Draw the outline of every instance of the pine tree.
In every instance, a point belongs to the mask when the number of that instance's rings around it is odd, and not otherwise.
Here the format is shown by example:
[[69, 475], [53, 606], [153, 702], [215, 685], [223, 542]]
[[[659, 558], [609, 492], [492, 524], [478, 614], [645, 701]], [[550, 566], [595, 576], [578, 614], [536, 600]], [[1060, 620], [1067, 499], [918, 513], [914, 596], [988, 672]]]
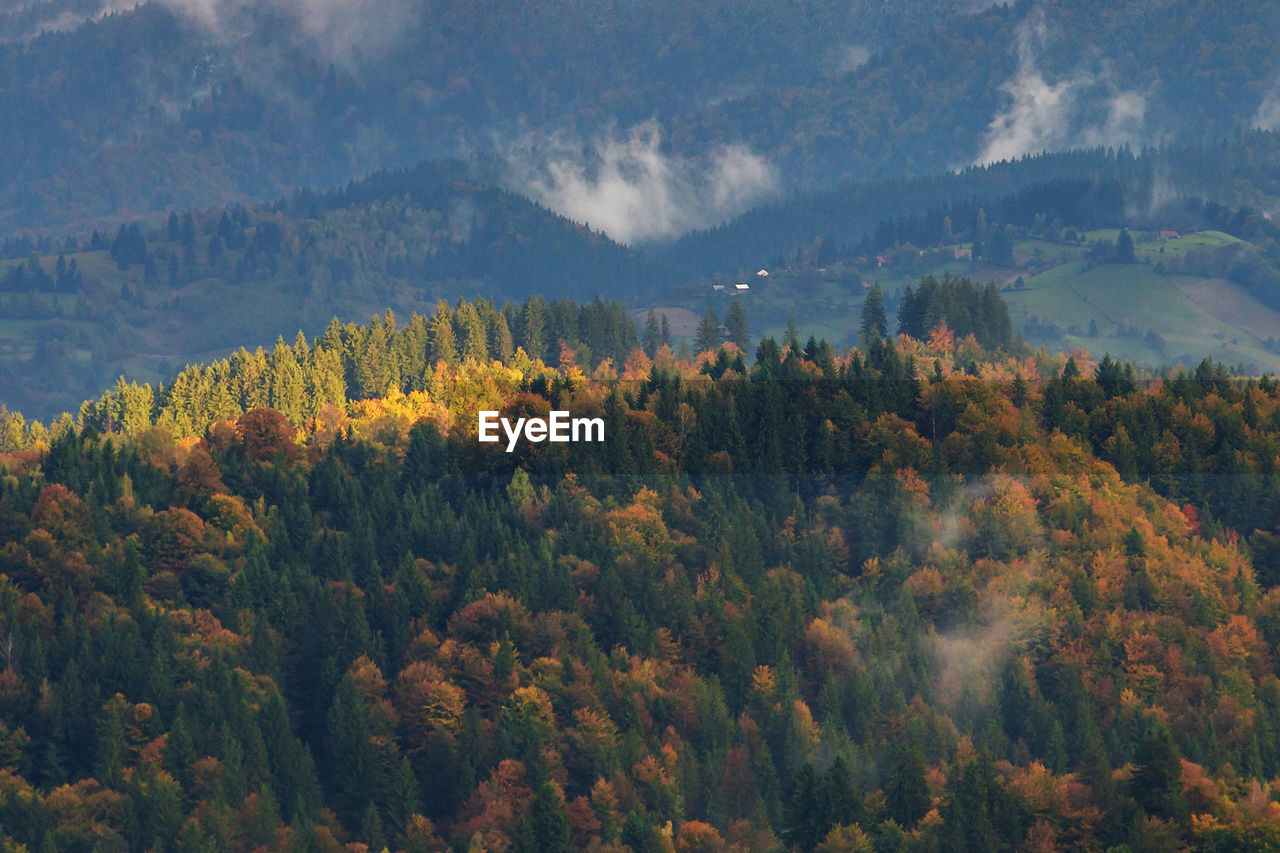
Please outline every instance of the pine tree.
[[899, 748], [894, 758], [885, 790], [888, 815], [904, 827], [913, 827], [930, 808], [930, 800], [925, 772], [925, 765], [918, 747]]
[[545, 359], [547, 354], [545, 335], [546, 331], [545, 302], [539, 297], [530, 298], [525, 306], [521, 339], [520, 345], [531, 358], [538, 359]]
[[699, 324], [695, 335], [694, 346], [697, 353], [718, 349], [724, 340], [720, 323], [713, 307], [708, 307]]
[[292, 424], [299, 424], [303, 421], [306, 402], [306, 387], [304, 374], [294, 350], [279, 336], [270, 361], [270, 406], [283, 414]]
[[796, 775], [793, 791], [786, 803], [784, 839], [803, 850], [812, 850], [825, 835], [829, 827], [826, 815], [828, 804], [824, 796], [821, 783], [812, 764], [806, 763]]
[[790, 349], [794, 351], [800, 351], [799, 329], [794, 316], [789, 316], [787, 321], [783, 343], [784, 349]]
[[886, 313], [881, 289], [879, 283], [875, 281], [869, 290], [861, 312], [861, 332], [864, 342], [884, 339], [888, 333], [888, 327]]
[[1137, 766], [1132, 779], [1132, 795], [1149, 813], [1161, 817], [1181, 821], [1186, 818], [1187, 802], [1182, 792], [1181, 777], [1181, 757], [1167, 728], [1157, 723], [1148, 728], [1135, 757]]
[[443, 361], [451, 366], [458, 362], [458, 349], [450, 311], [446, 303], [441, 300], [430, 326], [431, 362]]
[[530, 831], [534, 844], [531, 850], [540, 853], [571, 853], [575, 848], [573, 843], [572, 832], [563, 796], [558, 787], [550, 782], [545, 782], [536, 791], [531, 805], [528, 818]]
[[462, 302], [453, 313], [456, 325], [461, 334], [460, 353], [463, 361], [486, 362], [489, 354], [487, 333], [484, 322], [481, 318], [474, 304]]
[[104, 705], [95, 727], [95, 751], [93, 771], [97, 779], [107, 785], [119, 784], [123, 773], [123, 763], [127, 755], [127, 746], [124, 727], [124, 718], [129, 705], [120, 694], [116, 695]]
[[748, 318], [740, 296], [736, 296], [730, 306], [725, 318], [725, 330], [728, 339], [734, 343], [745, 353], [750, 353], [750, 335]]
[[374, 802], [370, 800], [361, 818], [360, 834], [371, 851], [381, 851], [385, 845], [382, 822], [378, 809]]
[[1136, 262], [1134, 242], [1127, 229], [1122, 229], [1117, 237], [1114, 250], [1114, 258], [1117, 263], [1131, 264]]
[[651, 359], [655, 357], [658, 350], [662, 344], [662, 335], [660, 325], [655, 313], [652, 309], [647, 313], [642, 340], [643, 348], [647, 356]]
[[489, 319], [489, 352], [490, 356], [506, 364], [510, 362], [514, 352], [513, 338], [505, 316], [501, 311], [492, 310]]

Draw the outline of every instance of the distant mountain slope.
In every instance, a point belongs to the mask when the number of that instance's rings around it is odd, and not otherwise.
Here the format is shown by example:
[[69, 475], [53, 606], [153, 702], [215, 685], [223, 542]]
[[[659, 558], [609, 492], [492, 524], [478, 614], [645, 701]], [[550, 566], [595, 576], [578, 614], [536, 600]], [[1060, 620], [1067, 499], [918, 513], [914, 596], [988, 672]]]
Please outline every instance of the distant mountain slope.
[[680, 139], [734, 139], [771, 154], [790, 185], [818, 186], [838, 180], [925, 174], [1024, 154], [1091, 146], [1133, 146], [1210, 141], [1249, 127], [1275, 128], [1280, 121], [1280, 47], [1271, 35], [1280, 27], [1280, 7], [1270, 3], [1214, 0], [1160, 0], [1120, 4], [1091, 0], [1071, 0], [1049, 4], [1025, 2], [989, 8], [970, 16], [928, 25], [845, 76], [812, 81], [808, 86], [765, 90], [681, 118]]
[[[1270, 35], [1280, 28], [1280, 9], [1270, 3], [1179, 0], [1117, 6], [1086, 0], [985, 9], [939, 0], [903, 4], [814, 2], [785, 7], [773, 2], [689, 4], [591, 2], [555, 16], [510, 0], [478, 4], [346, 4], [336, 11], [311, 4], [213, 4], [199, 14], [174, 14], [178, 0], [108, 14], [81, 27], [22, 39], [21, 34], [42, 25], [33, 8], [0, 19], [0, 106], [14, 120], [0, 130], [0, 229], [90, 227], [100, 220], [279, 195], [298, 185], [330, 185], [370, 171], [434, 157], [483, 153], [522, 161], [501, 178], [526, 191], [554, 164], [590, 179], [603, 147], [639, 122], [655, 120], [663, 142], [651, 155], [659, 165], [713, 157], [724, 146], [741, 146], [769, 164], [781, 189], [828, 186], [839, 180], [928, 174], [986, 159], [1084, 146], [1209, 141], [1249, 126], [1274, 127], [1280, 120], [1280, 47]], [[50, 25], [68, 27], [81, 3], [49, 3]]]
[[[1249, 209], [1185, 200], [1184, 196], [1268, 204], [1279, 195], [1280, 134], [1255, 132], [1226, 142], [1137, 154], [1091, 151], [1045, 156], [950, 175], [847, 185], [770, 204], [723, 226], [662, 247], [627, 249], [520, 196], [482, 184], [486, 166], [447, 160], [382, 172], [331, 191], [300, 191], [270, 206], [215, 208], [195, 215], [188, 230], [183, 217], [123, 240], [117, 227], [100, 233], [99, 244], [10, 238], [0, 248], [0, 369], [8, 406], [45, 416], [98, 393], [122, 372], [157, 380], [195, 359], [212, 359], [244, 341], [266, 344], [301, 327], [314, 335], [334, 316], [362, 320], [389, 307], [401, 314], [433, 310], [437, 300], [462, 295], [504, 299], [605, 296], [642, 310], [663, 305], [703, 314], [711, 301], [711, 282], [741, 281], [763, 266], [779, 273], [748, 302], [753, 330], [780, 332], [791, 314], [810, 332], [840, 344], [856, 344], [864, 281], [910, 281], [943, 268], [936, 252], [921, 260], [915, 252], [934, 248], [951, 259], [957, 246], [970, 244], [980, 219], [1022, 243], [1100, 228], [1222, 230], [1246, 241], [1245, 263], [1208, 253], [1190, 267], [1167, 270], [1170, 276], [1232, 279], [1248, 305], [1280, 309], [1274, 225]], [[1229, 345], [1200, 332], [1188, 338], [1161, 312], [1116, 336], [1129, 342], [1079, 340], [1092, 316], [1074, 320], [1019, 297], [1013, 301], [1018, 327], [1039, 343], [1106, 348], [1147, 363], [1164, 360], [1142, 342], [1149, 330], [1167, 339], [1167, 361], [1212, 356], [1269, 370], [1276, 364], [1257, 349], [1276, 333], [1241, 332], [1235, 319], [1219, 330]], [[1049, 265], [1030, 266], [1022, 248], [1020, 262], [945, 266], [982, 281], [1048, 274]], [[1098, 315], [1102, 336], [1112, 335], [1105, 315]], [[889, 270], [878, 268], [877, 254], [890, 256]], [[1037, 334], [1053, 325], [1066, 337]], [[1264, 316], [1252, 306], [1237, 315]], [[1088, 248], [1070, 244], [1074, 259]], [[1229, 344], [1243, 333], [1242, 351]]]
[[884, 249], [896, 240], [928, 245], [942, 238], [943, 216], [953, 217], [956, 232], [969, 226], [981, 207], [992, 220], [1030, 225], [1037, 212], [1078, 228], [1114, 227], [1139, 224], [1149, 219], [1205, 227], [1206, 223], [1191, 222], [1179, 199], [1200, 197], [1223, 205], [1266, 211], [1280, 204], [1280, 133], [1251, 131], [1210, 143], [1131, 151], [1099, 148], [1028, 157], [1011, 162], [919, 177], [850, 181], [817, 191], [796, 194], [758, 207], [716, 227], [692, 233], [651, 253], [658, 263], [675, 270], [707, 276], [757, 268], [817, 239], [850, 247], [868, 240], [868, 248]]
[[382, 175], [327, 193], [299, 193], [281, 204], [249, 210], [237, 207], [172, 218], [168, 227], [109, 231], [99, 242], [60, 252], [53, 247], [0, 264], [0, 403], [45, 417], [97, 394], [122, 373], [153, 380], [164, 379], [187, 362], [220, 357], [242, 343], [267, 344], [300, 328], [316, 335], [332, 317], [363, 320], [385, 311], [433, 313], [438, 300], [480, 296], [500, 302], [541, 293], [590, 299], [598, 293], [629, 296], [643, 283], [632, 252], [517, 195], [471, 183], [460, 164], [440, 163]]

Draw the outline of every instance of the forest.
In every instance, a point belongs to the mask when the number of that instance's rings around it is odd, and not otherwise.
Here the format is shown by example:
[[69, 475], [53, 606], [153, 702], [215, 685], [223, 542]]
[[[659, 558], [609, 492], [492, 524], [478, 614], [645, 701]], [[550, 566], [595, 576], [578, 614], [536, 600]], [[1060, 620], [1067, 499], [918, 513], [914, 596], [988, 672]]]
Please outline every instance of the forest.
[[[1080, 246], [1081, 234], [1099, 228], [1218, 230], [1244, 242], [1160, 261], [1161, 274], [1226, 278], [1263, 306], [1280, 308], [1280, 240], [1265, 212], [1279, 201], [1280, 133], [1256, 131], [1213, 143], [1136, 151], [1095, 149], [1031, 157], [947, 175], [857, 182], [780, 199], [718, 226], [662, 245], [627, 247], [518, 195], [484, 183], [484, 168], [476, 163], [443, 160], [381, 171], [327, 190], [297, 189], [268, 204], [173, 211], [152, 222], [139, 218], [81, 235], [20, 232], [0, 242], [0, 382], [8, 387], [5, 404], [46, 420], [99, 394], [122, 374], [154, 382], [170, 377], [186, 365], [220, 360], [239, 346], [270, 346], [282, 332], [319, 335], [334, 315], [348, 322], [390, 309], [403, 316], [432, 312], [439, 299], [523, 300], [540, 293], [587, 302], [598, 295], [637, 310], [674, 305], [700, 314], [707, 309], [707, 284], [737, 280], [764, 266], [810, 276], [789, 287], [776, 278], [772, 301], [754, 300], [756, 327], [780, 329], [788, 315], [809, 311], [818, 270], [838, 265], [838, 304], [818, 311], [832, 317], [864, 296], [857, 284], [879, 277], [876, 254], [905, 259], [911, 274], [942, 273], [915, 255], [967, 245], [980, 266], [956, 272], [986, 281], [1004, 272], [1016, 241], [1051, 241], [1053, 253]], [[1189, 366], [1210, 352], [1190, 344], [1169, 354], [1193, 353]], [[1170, 335], [1158, 316], [1140, 330]], [[1029, 336], [1039, 323], [1014, 328]]]
[[[1280, 64], [1273, 33], [1280, 23], [1274, 4], [1194, 0], [1120, 5], [1091, 0], [1044, 4], [1023, 1], [980, 8], [947, 0], [844, 3], [816, 0], [782, 10], [771, 2], [644, 3], [585, 1], [570, 14], [550, 15], [509, 0], [480, 5], [389, 3], [377, 19], [359, 2], [352, 17], [321, 18], [319, 30], [269, 2], [195, 7], [172, 0], [96, 8], [83, 0], [43, 0], [0, 11], [0, 110], [19, 119], [0, 125], [0, 231], [22, 228], [86, 231], [138, 216], [158, 217], [175, 208], [267, 201], [298, 186], [325, 186], [428, 158], [481, 156], [504, 161], [515, 147], [563, 138], [574, 161], [588, 163], [612, 134], [653, 118], [663, 130], [662, 154], [675, 162], [704, 160], [725, 146], [742, 146], [775, 164], [783, 192], [828, 188], [845, 181], [932, 175], [982, 160], [992, 121], [1009, 110], [1009, 85], [1034, 76], [1069, 89], [1060, 106], [1073, 132], [1045, 141], [1051, 150], [1212, 142], [1244, 128], [1272, 126], [1266, 111]], [[1112, 125], [1115, 96], [1143, 105], [1137, 120]], [[370, 27], [366, 16], [391, 23], [385, 30]], [[566, 155], [554, 144], [542, 154]]]
[[[864, 346], [841, 353], [820, 341], [764, 338], [750, 355], [731, 342], [682, 354], [610, 303], [441, 304], [433, 317], [333, 326], [323, 335], [188, 369], [160, 388], [126, 382], [46, 429], [9, 412], [0, 425], [0, 708], [0, 827], [6, 846], [36, 850], [1016, 850], [1280, 850], [1280, 572], [1275, 505], [1280, 496], [1280, 382], [1238, 377], [1211, 363], [1154, 378], [1109, 358], [1051, 357], [1001, 337], [1001, 313], [972, 282], [922, 282], [895, 337], [883, 316], [868, 316]], [[606, 420], [604, 444], [522, 444], [512, 453], [476, 441], [476, 411], [545, 415], [552, 407]], [[987, 317], [962, 337], [949, 322]]]

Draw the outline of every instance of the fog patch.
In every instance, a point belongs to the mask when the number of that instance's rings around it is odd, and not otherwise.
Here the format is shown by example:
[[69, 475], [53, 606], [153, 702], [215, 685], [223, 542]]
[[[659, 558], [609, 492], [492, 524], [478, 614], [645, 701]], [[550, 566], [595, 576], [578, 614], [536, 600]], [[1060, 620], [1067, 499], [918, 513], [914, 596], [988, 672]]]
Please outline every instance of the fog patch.
[[856, 44], [845, 44], [835, 47], [828, 55], [826, 65], [829, 76], [838, 77], [856, 70], [866, 63], [872, 55], [870, 49], [864, 46]]
[[1002, 620], [983, 628], [964, 632], [950, 632], [934, 636], [934, 650], [940, 665], [936, 688], [938, 699], [947, 708], [954, 709], [967, 694], [983, 705], [989, 705], [994, 698], [994, 687], [1001, 668], [1008, 656], [1013, 628], [1010, 620]]
[[1270, 131], [1280, 129], [1280, 80], [1277, 80], [1266, 94], [1254, 115], [1251, 123], [1254, 128]]
[[[0, 15], [15, 15], [37, 12], [29, 17], [27, 23], [11, 26], [6, 20], [4, 29], [0, 36], [0, 41], [11, 42], [24, 42], [46, 33], [70, 32], [88, 23], [98, 21], [109, 15], [134, 10], [146, 0], [104, 0], [99, 5], [79, 4], [72, 8], [66, 8], [64, 4], [46, 3], [12, 4], [8, 7], [0, 3]], [[44, 15], [37, 14], [44, 10]]]
[[455, 243], [465, 243], [470, 239], [475, 226], [479, 224], [479, 218], [481, 214], [471, 198], [464, 196], [454, 197], [450, 204], [448, 214], [448, 226], [451, 241]]
[[666, 154], [661, 151], [661, 132], [656, 122], [647, 121], [622, 134], [611, 130], [587, 145], [560, 138], [545, 142], [526, 140], [505, 149], [506, 184], [560, 214], [601, 231], [618, 242], [629, 244], [673, 238], [694, 229], [712, 226], [743, 211], [776, 191], [776, 173], [768, 161], [741, 145], [724, 145], [697, 160]]
[[379, 55], [397, 43], [419, 19], [421, 7], [406, 0], [157, 0], [162, 4], [222, 40], [234, 40], [246, 34], [245, 25], [246, 16], [266, 14], [292, 23], [300, 41], [313, 47], [321, 56], [350, 70]]
[[1050, 81], [1040, 67], [1038, 52], [1046, 37], [1047, 30], [1042, 9], [1037, 9], [1019, 26], [1017, 40], [1018, 68], [1014, 75], [1000, 87], [1009, 99], [1008, 105], [994, 116], [988, 127], [981, 152], [974, 165], [986, 165], [1027, 155], [1083, 147], [1107, 147], [1138, 146], [1146, 136], [1146, 97], [1138, 91], [1121, 89], [1110, 69], [1106, 64], [1095, 70], [1080, 68], [1064, 78]]
[[1167, 168], [1162, 166], [1157, 168], [1153, 173], [1149, 192], [1144, 205], [1142, 201], [1126, 202], [1126, 214], [1129, 220], [1154, 222], [1161, 219], [1161, 214], [1167, 214], [1184, 195], [1174, 183]]

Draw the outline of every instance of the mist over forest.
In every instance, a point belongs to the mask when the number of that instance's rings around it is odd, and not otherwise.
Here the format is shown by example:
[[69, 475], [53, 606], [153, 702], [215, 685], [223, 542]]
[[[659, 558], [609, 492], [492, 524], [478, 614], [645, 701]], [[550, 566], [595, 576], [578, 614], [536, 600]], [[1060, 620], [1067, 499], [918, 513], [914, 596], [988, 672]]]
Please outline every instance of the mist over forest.
[[1280, 4], [1215, 0], [918, 0], [447, 2], [436, 0], [0, 0], [0, 528], [0, 850], [24, 851], [278, 851], [564, 853], [1081, 851], [1280, 851], [1280, 80]]

